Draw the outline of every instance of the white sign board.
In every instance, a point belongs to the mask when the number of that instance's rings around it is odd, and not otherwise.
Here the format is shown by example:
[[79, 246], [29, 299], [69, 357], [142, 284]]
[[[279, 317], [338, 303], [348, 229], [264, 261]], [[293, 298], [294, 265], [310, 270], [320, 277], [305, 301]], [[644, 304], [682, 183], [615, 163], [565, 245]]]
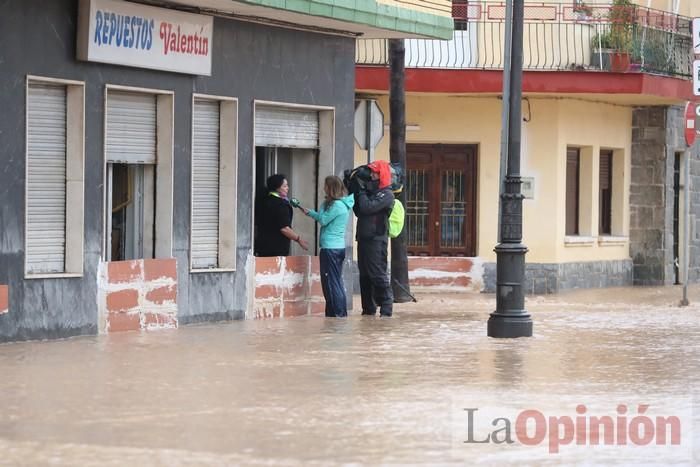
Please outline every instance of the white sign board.
[[692, 25], [692, 43], [695, 55], [700, 55], [700, 18], [693, 18]]
[[213, 17], [180, 12], [168, 9], [152, 7], [129, 2], [110, 0], [80, 0], [80, 7], [77, 51], [78, 59], [82, 60], [200, 75], [210, 75], [213, 39]]
[[693, 63], [693, 91], [695, 96], [700, 96], [700, 60], [695, 60]]
[[521, 177], [522, 182], [521, 185], [521, 192], [525, 199], [534, 199], [535, 183], [535, 177]]

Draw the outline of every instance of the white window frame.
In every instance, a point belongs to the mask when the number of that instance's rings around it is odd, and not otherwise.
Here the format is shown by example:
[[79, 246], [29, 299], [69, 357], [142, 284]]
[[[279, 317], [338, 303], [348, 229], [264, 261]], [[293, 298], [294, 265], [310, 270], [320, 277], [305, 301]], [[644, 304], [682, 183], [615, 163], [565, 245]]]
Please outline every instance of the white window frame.
[[[313, 110], [319, 112], [319, 137], [318, 158], [319, 162], [318, 171], [318, 181], [317, 181], [319, 197], [322, 201], [324, 180], [326, 175], [335, 175], [335, 143], [336, 139], [335, 134], [335, 107], [290, 103], [274, 101], [258, 100], [253, 100], [253, 117], [252, 148], [253, 160], [255, 157], [255, 150], [256, 146], [255, 139], [256, 134], [255, 127], [255, 113], [258, 106], [273, 106], [285, 108], [292, 108], [309, 110]], [[251, 199], [255, 201], [257, 189], [255, 182], [256, 178], [256, 165], [253, 161], [251, 170], [252, 184]], [[255, 209], [251, 205], [251, 226], [255, 225], [254, 213]], [[251, 242], [251, 253], [252, 255], [253, 242]]]
[[[604, 146], [591, 146], [567, 145], [567, 148], [578, 148], [580, 152], [579, 199], [579, 235], [565, 235], [564, 242], [566, 246], [593, 246], [596, 242], [601, 246], [617, 246], [624, 245], [628, 240], [627, 226], [623, 214], [625, 210], [625, 199], [628, 195], [625, 190], [628, 183], [628, 176], [626, 156], [626, 151], [620, 148]], [[600, 155], [602, 150], [612, 151], [613, 157], [613, 163], [611, 205], [611, 234], [600, 234], [599, 229], [599, 177]]]
[[25, 253], [24, 279], [58, 278], [63, 277], [83, 277], [84, 247], [84, 207], [85, 127], [85, 82], [31, 75], [27, 75], [25, 85], [25, 215], [24, 244], [26, 249], [27, 241], [28, 209], [28, 129], [29, 125], [28, 116], [29, 84], [33, 83], [58, 85], [66, 87], [66, 111], [67, 129], [66, 136], [66, 208], [65, 257], [64, 272], [50, 273], [29, 273]]
[[193, 93], [191, 103], [191, 134], [190, 154], [192, 154], [194, 142], [194, 106], [195, 100], [208, 100], [218, 102], [220, 106], [219, 137], [219, 213], [218, 218], [219, 232], [218, 265], [214, 268], [194, 268], [192, 260], [192, 245], [193, 237], [192, 233], [194, 204], [193, 193], [194, 178], [193, 173], [193, 158], [190, 156], [190, 239], [189, 260], [191, 273], [222, 272], [232, 272], [236, 270], [237, 243], [237, 221], [238, 205], [237, 201], [238, 151], [238, 127], [239, 123], [238, 108], [238, 99], [234, 97], [210, 95]]
[[108, 84], [104, 88], [103, 107], [103, 221], [102, 261], [107, 259], [107, 249], [111, 247], [110, 240], [110, 233], [107, 228], [108, 218], [111, 214], [107, 212], [107, 206], [111, 206], [111, 194], [107, 189], [108, 166], [107, 155], [107, 100], [110, 91], [140, 93], [156, 96], [156, 119], [157, 131], [155, 175], [156, 189], [154, 194], [155, 234], [154, 258], [172, 258], [173, 237], [174, 149], [174, 91]]

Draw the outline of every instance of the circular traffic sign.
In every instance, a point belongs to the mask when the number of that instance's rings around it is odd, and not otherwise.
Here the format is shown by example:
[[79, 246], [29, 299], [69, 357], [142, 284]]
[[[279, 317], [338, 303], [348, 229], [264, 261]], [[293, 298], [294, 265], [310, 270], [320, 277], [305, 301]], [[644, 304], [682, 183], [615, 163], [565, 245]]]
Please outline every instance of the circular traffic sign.
[[685, 136], [686, 144], [690, 147], [695, 143], [696, 137], [696, 118], [699, 107], [693, 102], [687, 102], [685, 110]]

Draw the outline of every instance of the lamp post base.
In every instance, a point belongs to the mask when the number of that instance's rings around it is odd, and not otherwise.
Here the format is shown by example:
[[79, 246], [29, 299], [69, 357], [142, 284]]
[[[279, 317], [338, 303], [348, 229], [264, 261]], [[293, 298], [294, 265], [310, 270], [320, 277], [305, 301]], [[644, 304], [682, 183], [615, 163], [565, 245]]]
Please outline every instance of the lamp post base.
[[533, 322], [530, 315], [525, 309], [524, 285], [525, 279], [525, 255], [528, 249], [521, 243], [501, 243], [494, 248], [497, 255], [497, 275], [496, 310], [490, 316], [487, 327], [487, 336], [497, 338], [531, 337], [533, 332]]
[[487, 324], [487, 336], [497, 338], [506, 338], [531, 337], [533, 333], [533, 322], [529, 315], [524, 310], [517, 316], [511, 316], [505, 315], [495, 312], [491, 314]]

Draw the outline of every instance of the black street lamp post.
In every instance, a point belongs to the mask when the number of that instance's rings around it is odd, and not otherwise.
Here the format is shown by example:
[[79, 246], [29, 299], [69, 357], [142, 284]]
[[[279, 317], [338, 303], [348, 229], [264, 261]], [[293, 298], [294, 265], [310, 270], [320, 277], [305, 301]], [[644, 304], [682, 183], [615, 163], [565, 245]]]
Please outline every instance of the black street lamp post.
[[525, 255], [528, 250], [522, 242], [522, 202], [520, 168], [521, 134], [522, 119], [521, 114], [523, 49], [524, 0], [512, 0], [512, 29], [510, 79], [510, 91], [507, 104], [509, 108], [507, 139], [508, 157], [504, 188], [501, 194], [500, 242], [495, 248], [497, 259], [496, 311], [490, 314], [487, 327], [487, 336], [500, 338], [531, 337], [533, 330], [533, 323], [524, 306]]

